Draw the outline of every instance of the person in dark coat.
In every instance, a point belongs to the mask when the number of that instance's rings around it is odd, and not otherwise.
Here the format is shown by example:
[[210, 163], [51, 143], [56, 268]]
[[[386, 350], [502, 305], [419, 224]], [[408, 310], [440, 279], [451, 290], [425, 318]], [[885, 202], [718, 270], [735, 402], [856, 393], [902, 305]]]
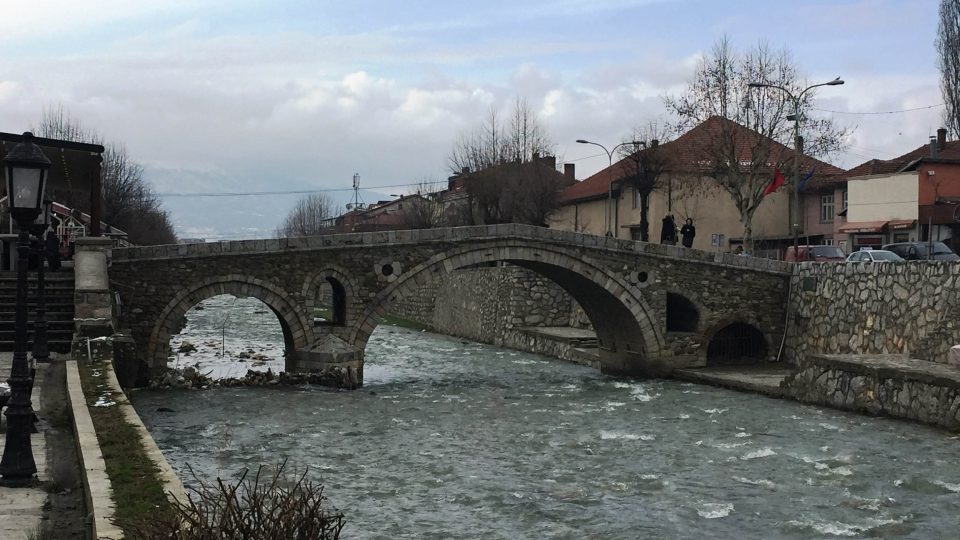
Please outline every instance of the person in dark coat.
[[684, 226], [680, 229], [680, 234], [682, 238], [682, 242], [683, 246], [687, 248], [691, 248], [693, 243], [694, 238], [696, 234], [696, 230], [693, 224], [692, 218], [687, 218]]
[[45, 236], [44, 252], [50, 271], [57, 271], [61, 267], [59, 246], [59, 239], [54, 230], [48, 230], [46, 237]]
[[668, 213], [662, 220], [661, 243], [663, 244], [676, 245], [676, 227], [673, 215]]

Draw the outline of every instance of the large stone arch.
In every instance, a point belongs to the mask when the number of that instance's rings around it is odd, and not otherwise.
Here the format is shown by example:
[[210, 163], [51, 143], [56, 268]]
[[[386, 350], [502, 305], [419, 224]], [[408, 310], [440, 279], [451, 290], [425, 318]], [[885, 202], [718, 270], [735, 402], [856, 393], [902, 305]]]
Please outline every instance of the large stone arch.
[[169, 341], [175, 330], [177, 322], [193, 306], [206, 299], [216, 295], [229, 294], [240, 297], [255, 297], [269, 307], [279, 320], [282, 328], [287, 354], [307, 346], [313, 339], [312, 327], [308, 322], [303, 311], [286, 291], [272, 283], [255, 277], [231, 274], [206, 278], [188, 288], [182, 289], [166, 304], [154, 324], [147, 347], [147, 361], [152, 374], [165, 366], [169, 355]]
[[519, 243], [503, 245], [463, 248], [439, 254], [404, 272], [382, 289], [368, 304], [350, 335], [350, 343], [359, 350], [363, 350], [371, 334], [386, 313], [391, 302], [415, 293], [417, 288], [446, 273], [462, 268], [487, 263], [503, 261], [530, 269], [558, 284], [580, 303], [596, 329], [601, 351], [601, 370], [611, 373], [654, 375], [667, 370], [660, 360], [665, 341], [651, 309], [641, 295], [638, 285], [628, 281], [630, 275], [619, 275], [580, 253], [571, 254], [560, 248]]

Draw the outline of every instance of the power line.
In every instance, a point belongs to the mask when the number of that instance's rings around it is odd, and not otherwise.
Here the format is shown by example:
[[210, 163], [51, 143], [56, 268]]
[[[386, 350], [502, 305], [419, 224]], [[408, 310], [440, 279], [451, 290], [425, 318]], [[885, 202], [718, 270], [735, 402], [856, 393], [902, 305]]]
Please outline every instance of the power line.
[[841, 111], [824, 109], [813, 107], [811, 109], [823, 112], [827, 112], [836, 114], [859, 115], [877, 115], [894, 114], [918, 111], [931, 109], [941, 107], [945, 105], [945, 103], [941, 103], [939, 104], [926, 106], [900, 110], [884, 111], [861, 112], [851, 111]]
[[[229, 197], [252, 196], [277, 195], [289, 195], [308, 194], [328, 192], [337, 192], [352, 191], [355, 189], [351, 187], [349, 188], [321, 188], [309, 190], [260, 191], [254, 192], [202, 192], [180, 193], [173, 192], [161, 193], [155, 194], [160, 197]], [[392, 188], [417, 186], [421, 183], [408, 183], [406, 184], [400, 184], [366, 187], [362, 189], [366, 190], [388, 189]]]

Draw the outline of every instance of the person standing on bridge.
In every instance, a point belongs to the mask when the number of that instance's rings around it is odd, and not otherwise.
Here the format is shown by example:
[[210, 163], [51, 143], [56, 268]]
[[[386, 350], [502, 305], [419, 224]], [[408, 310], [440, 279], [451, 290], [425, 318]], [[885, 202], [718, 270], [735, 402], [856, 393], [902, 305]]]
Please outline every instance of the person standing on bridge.
[[668, 214], [662, 219], [661, 244], [676, 245], [677, 235], [675, 220], [672, 214]]
[[680, 229], [680, 234], [682, 238], [682, 243], [684, 247], [688, 248], [692, 248], [693, 241], [696, 234], [696, 230], [693, 224], [692, 218], [687, 218], [684, 226]]

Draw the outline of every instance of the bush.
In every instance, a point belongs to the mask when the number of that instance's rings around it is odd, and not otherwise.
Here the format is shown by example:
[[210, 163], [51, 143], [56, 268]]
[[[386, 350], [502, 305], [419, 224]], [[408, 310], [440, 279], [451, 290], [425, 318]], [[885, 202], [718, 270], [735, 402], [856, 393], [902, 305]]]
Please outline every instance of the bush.
[[191, 468], [191, 474], [200, 487], [189, 487], [188, 501], [176, 504], [173, 513], [167, 516], [159, 516], [136, 527], [136, 538], [147, 540], [213, 540], [288, 539], [319, 540], [338, 539], [345, 523], [343, 514], [336, 510], [327, 508], [328, 500], [323, 494], [323, 486], [306, 479], [306, 471], [300, 475], [284, 474], [285, 463], [271, 472], [261, 464], [253, 478], [246, 469], [234, 485], [217, 478], [215, 484], [204, 483]]

